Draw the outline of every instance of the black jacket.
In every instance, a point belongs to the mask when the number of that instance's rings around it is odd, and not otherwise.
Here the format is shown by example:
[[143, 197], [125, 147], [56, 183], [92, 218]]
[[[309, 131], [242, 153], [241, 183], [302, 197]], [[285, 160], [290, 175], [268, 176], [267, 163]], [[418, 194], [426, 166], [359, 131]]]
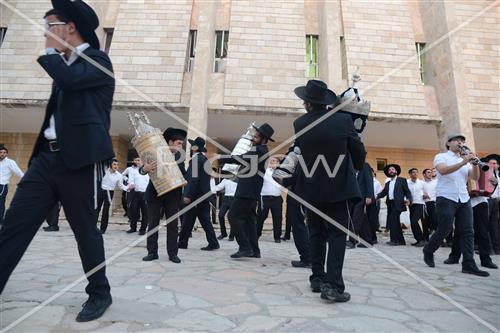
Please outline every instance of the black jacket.
[[[187, 184], [184, 189], [183, 197], [189, 198], [193, 201], [204, 195], [210, 191], [210, 176], [205, 169], [205, 164], [209, 160], [202, 153], [198, 153], [191, 158], [188, 168], [186, 176]], [[209, 172], [211, 169], [208, 165], [207, 168]]]
[[362, 170], [358, 172], [357, 177], [357, 179], [362, 198], [371, 198], [373, 199], [375, 195], [374, 196], [373, 176], [370, 165], [367, 163], [365, 163]]
[[[355, 170], [362, 170], [365, 160], [366, 151], [355, 130], [351, 117], [345, 114], [334, 113], [318, 123], [297, 137], [295, 143], [301, 150], [307, 171], [302, 167], [298, 168], [297, 180], [295, 186], [295, 193], [310, 202], [336, 202], [353, 199], [360, 199], [361, 195], [357, 181]], [[294, 121], [294, 128], [296, 134], [322, 116], [326, 114], [327, 110], [318, 110], [305, 114]], [[325, 160], [329, 170], [330, 176], [325, 167]], [[338, 169], [334, 178], [333, 173], [338, 165]], [[315, 162], [317, 165], [314, 171]]]
[[[406, 205], [404, 204], [405, 198], [411, 202], [412, 200], [412, 196], [408, 186], [407, 180], [401, 177], [397, 177], [396, 182], [394, 188], [394, 202], [396, 210], [401, 212], [406, 211]], [[377, 199], [383, 198], [383, 197], [387, 196], [386, 202], [390, 201], [388, 196], [389, 192], [389, 188], [390, 180], [385, 185], [383, 190], [377, 195]]]
[[[240, 156], [233, 156], [230, 158], [223, 158], [218, 161], [221, 163], [237, 164], [241, 165], [238, 175], [237, 181], [238, 183], [234, 198], [242, 198], [260, 200], [260, 194], [263, 184], [263, 177], [265, 173], [267, 158], [261, 158], [268, 153], [267, 145], [257, 145], [252, 147], [250, 151]], [[254, 167], [247, 168], [245, 164], [249, 166], [250, 164], [254, 165], [258, 160], [258, 172], [255, 172], [251, 177], [249, 171], [253, 171]]]
[[[147, 201], [151, 201], [156, 199], [159, 198], [156, 190], [151, 180], [150, 180], [144, 195], [144, 199]], [[181, 159], [181, 154], [180, 152], [176, 152], [174, 156], [178, 166], [184, 178], [186, 178], [187, 175], [186, 170], [184, 164], [184, 159]], [[181, 199], [182, 191], [182, 187], [180, 187], [176, 189], [161, 196], [162, 197], [166, 196], [170, 196], [178, 198], [179, 200]]]
[[[50, 117], [54, 114], [57, 139], [60, 150], [60, 155], [68, 168], [75, 169], [102, 161], [108, 160], [114, 156], [111, 138], [109, 134], [110, 124], [110, 116], [115, 86], [115, 80], [102, 71], [93, 64], [80, 57], [70, 66], [66, 64], [59, 54], [39, 56], [38, 61], [53, 80], [52, 92], [46, 110], [45, 118], [32, 154], [31, 160], [41, 151], [46, 140], [43, 133], [48, 126]], [[109, 71], [113, 71], [110, 59], [104, 52], [88, 47], [83, 53]]]

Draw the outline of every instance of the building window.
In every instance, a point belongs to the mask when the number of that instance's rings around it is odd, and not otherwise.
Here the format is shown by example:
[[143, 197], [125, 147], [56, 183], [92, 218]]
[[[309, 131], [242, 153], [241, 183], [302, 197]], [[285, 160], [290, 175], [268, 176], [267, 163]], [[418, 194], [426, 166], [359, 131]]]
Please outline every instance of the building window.
[[196, 51], [197, 34], [197, 30], [190, 30], [188, 45], [188, 52], [185, 70], [186, 72], [190, 72], [193, 70]]
[[422, 84], [426, 84], [425, 67], [425, 55], [424, 51], [425, 47], [425, 43], [416, 43], [416, 49], [417, 53], [419, 70], [421, 81]]
[[340, 36], [340, 47], [341, 55], [342, 75], [342, 79], [347, 80], [348, 78], [348, 73], [347, 58], [347, 54], [345, 40], [344, 36]]
[[306, 76], [312, 78], [318, 77], [317, 51], [318, 45], [318, 35], [306, 35], [306, 61], [307, 65]]
[[113, 36], [114, 32], [114, 28], [104, 28], [105, 37], [104, 44], [104, 52], [107, 54], [109, 54], [110, 49]]
[[384, 171], [384, 169], [387, 165], [387, 159], [376, 158], [378, 159], [376, 159], [377, 171]]
[[7, 27], [0, 27], [0, 46], [2, 45], [7, 31]]
[[229, 31], [216, 31], [216, 36], [215, 55], [214, 72], [218, 72], [222, 73], [225, 72], [226, 59], [227, 55], [228, 45]]

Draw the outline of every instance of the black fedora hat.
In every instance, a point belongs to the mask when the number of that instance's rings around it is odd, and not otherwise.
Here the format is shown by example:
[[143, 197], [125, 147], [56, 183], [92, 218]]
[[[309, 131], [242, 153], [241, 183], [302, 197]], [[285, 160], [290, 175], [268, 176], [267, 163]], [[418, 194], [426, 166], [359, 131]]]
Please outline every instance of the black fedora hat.
[[73, 22], [74, 22], [78, 31], [84, 40], [92, 47], [96, 49], [100, 49], [100, 45], [99, 40], [95, 32], [99, 25], [99, 20], [97, 15], [93, 9], [86, 3], [80, 0], [52, 0], [53, 8], [62, 12]]
[[294, 93], [301, 99], [307, 102], [324, 105], [328, 105], [335, 104], [337, 100], [337, 97], [335, 93], [327, 88], [327, 85], [323, 82], [319, 80], [309, 80], [306, 85], [295, 88]]
[[191, 140], [193, 139], [188, 139], [189, 142], [191, 146], [191, 150], [197, 152], [207, 152], [207, 150], [205, 146], [206, 143], [204, 139], [200, 137], [195, 138], [197, 139]]
[[496, 160], [498, 164], [499, 163], [500, 165], [500, 155], [496, 154], [490, 154], [485, 157], [481, 159], [481, 161], [486, 163], [490, 161], [492, 159]]
[[390, 167], [394, 167], [398, 176], [401, 174], [401, 167], [397, 164], [389, 164], [384, 167], [384, 173], [387, 177], [391, 177], [388, 173], [388, 171]]
[[274, 133], [274, 129], [267, 123], [265, 123], [259, 127], [253, 126], [256, 131], [269, 140], [273, 142], [275, 141], [271, 138]]
[[174, 128], [170, 127], [166, 129], [163, 134], [164, 137], [167, 142], [171, 140], [185, 140], [187, 133], [185, 130], [176, 128]]

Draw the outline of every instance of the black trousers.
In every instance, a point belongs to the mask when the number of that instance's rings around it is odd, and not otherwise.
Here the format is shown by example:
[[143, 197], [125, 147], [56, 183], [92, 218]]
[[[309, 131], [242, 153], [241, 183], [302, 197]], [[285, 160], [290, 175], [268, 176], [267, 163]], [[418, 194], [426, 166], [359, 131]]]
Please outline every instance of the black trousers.
[[488, 228], [489, 234], [491, 241], [492, 246], [495, 251], [500, 251], [500, 224], [499, 213], [500, 201], [496, 198], [488, 198], [489, 212], [489, 221]]
[[282, 210], [283, 200], [281, 196], [262, 196], [261, 201], [262, 205], [259, 213], [257, 226], [258, 226], [257, 232], [259, 237], [262, 235], [263, 225], [269, 214], [269, 210], [271, 212], [273, 223], [273, 234], [275, 240], [279, 240], [281, 236], [282, 230]]
[[[60, 157], [59, 153], [41, 152], [32, 162], [29, 168], [19, 184], [9, 209], [6, 213], [4, 225], [0, 231], [0, 293], [2, 292], [10, 275], [20, 260], [34, 236], [52, 208], [60, 201], [64, 209], [68, 221], [76, 239], [83, 268], [86, 273], [105, 262], [103, 238], [95, 223], [96, 215], [94, 204], [94, 166], [92, 165], [74, 170], [68, 169]], [[110, 294], [110, 286], [105, 274], [105, 265], [87, 278], [89, 282], [85, 291], [90, 295], [105, 297]]]
[[[114, 193], [114, 191], [111, 191], [100, 189], [98, 193], [98, 205], [96, 211], [97, 218], [98, 220], [101, 209], [103, 209], [101, 220], [101, 221], [100, 229], [103, 234], [107, 229], [109, 220], [109, 213], [110, 203], [113, 199]], [[108, 196], [109, 193], [109, 198]], [[96, 222], [97, 224], [97, 219]]]
[[[429, 234], [429, 229], [426, 222], [424, 218], [424, 214], [425, 204], [412, 204], [409, 209], [410, 217], [411, 229], [414, 237], [417, 242], [424, 240], [428, 240]], [[422, 229], [418, 222], [420, 220], [422, 224]]]
[[231, 227], [233, 229], [233, 233], [239, 246], [239, 251], [252, 251], [256, 254], [260, 254], [260, 250], [258, 245], [257, 226], [257, 200], [246, 198], [234, 198], [231, 208], [228, 215]]
[[291, 224], [290, 225], [293, 231], [293, 238], [295, 246], [300, 256], [300, 260], [304, 262], [310, 262], [310, 252], [309, 233], [308, 228], [305, 223], [305, 216], [300, 206], [296, 202], [292, 200], [287, 197], [286, 218], [287, 224]]
[[122, 195], [121, 200], [122, 207], [126, 216], [128, 213], [128, 209], [127, 196], [128, 192], [126, 191], [122, 191]]
[[[479, 250], [479, 254], [481, 262], [487, 262], [491, 261], [490, 253], [491, 249], [489, 234], [488, 203], [482, 203], [473, 207], [473, 220], [474, 234], [477, 239], [477, 243]], [[452, 250], [449, 256], [450, 258], [458, 260], [461, 256], [460, 239], [460, 233], [455, 231], [453, 238]]]
[[48, 225], [54, 227], [58, 227], [59, 217], [61, 205], [58, 201], [50, 211], [46, 218], [46, 221]]
[[[372, 245], [372, 234], [368, 218], [367, 211], [367, 206], [364, 198], [353, 205], [351, 209], [352, 219], [352, 228], [349, 229], [352, 231], [362, 239], [366, 241]], [[355, 243], [358, 241], [354, 237], [350, 237], [351, 242]]]
[[1, 224], [2, 226], [5, 213], [5, 205], [6, 199], [8, 192], [8, 184], [4, 184], [6, 185], [0, 185], [0, 226]]
[[199, 203], [184, 214], [184, 221], [182, 225], [181, 230], [179, 234], [179, 240], [178, 242], [180, 247], [187, 247], [189, 238], [197, 218], [205, 232], [206, 238], [208, 242], [208, 246], [215, 248], [218, 248], [219, 246], [212, 223], [210, 221], [209, 209], [210, 210], [208, 199], [200, 203]]
[[443, 197], [437, 197], [436, 202], [436, 208], [438, 223], [438, 228], [432, 235], [429, 241], [424, 247], [424, 251], [428, 253], [433, 253], [439, 248], [443, 241], [450, 233], [453, 227], [453, 223], [455, 220], [455, 233], [460, 235], [459, 240], [460, 249], [463, 255], [462, 265], [467, 265], [473, 263], [474, 246], [473, 213], [470, 200], [465, 203], [458, 203]]
[[292, 225], [289, 220], [287, 216], [287, 211], [285, 214], [285, 232], [283, 238], [285, 239], [289, 239], [291, 238], [292, 226]]
[[217, 194], [213, 194], [209, 197], [210, 211], [210, 219], [212, 224], [217, 224]]
[[151, 231], [158, 227], [163, 214], [165, 214], [168, 222], [166, 229], [166, 249], [169, 257], [176, 256], [178, 253], [178, 246], [177, 242], [178, 234], [178, 223], [179, 217], [178, 215], [181, 203], [181, 190], [177, 189], [158, 197], [154, 198], [148, 202], [148, 213], [149, 219], [148, 226], [147, 249], [149, 253], [158, 254], [158, 241], [159, 229], [154, 232]]
[[[318, 278], [324, 282], [329, 284], [340, 292], [344, 292], [345, 288], [342, 273], [346, 247], [345, 244], [346, 234], [342, 231], [322, 218], [309, 209], [307, 212], [311, 251], [312, 274], [310, 280]], [[342, 201], [335, 203], [311, 203], [319, 210], [346, 228], [348, 224], [349, 207], [346, 201]], [[328, 243], [328, 255], [326, 252], [326, 246]], [[326, 274], [325, 271], [325, 261], [326, 263]]]
[[[429, 232], [431, 231], [435, 231], [437, 228], [436, 209], [436, 205], [435, 201], [428, 201], [425, 203], [426, 209], [426, 213], [424, 218], [425, 220], [426, 225], [428, 226]], [[428, 240], [428, 239], [429, 238], [425, 239]]]
[[370, 228], [371, 239], [371, 243], [373, 244], [377, 241], [377, 237], [376, 233], [378, 229], [380, 226], [379, 220], [380, 204], [380, 200], [376, 200], [376, 201], [372, 203], [373, 204], [367, 206], [367, 212]]
[[[230, 210], [234, 197], [232, 196], [224, 196], [222, 203], [219, 209], [219, 215], [218, 213], [220, 227], [220, 231], [221, 235], [226, 236], [227, 236], [227, 232], [225, 222], [225, 217], [229, 210]], [[233, 231], [231, 227], [230, 233], [229, 237], [234, 237]]]
[[139, 219], [139, 211], [142, 218], [141, 223], [140, 231], [147, 231], [148, 216], [147, 207], [147, 203], [144, 198], [144, 192], [133, 191], [133, 198], [130, 205], [129, 210], [129, 214], [130, 228], [133, 230], [137, 230], [137, 223]]
[[393, 200], [389, 200], [387, 206], [387, 210], [388, 214], [387, 219], [388, 227], [390, 231], [390, 241], [397, 243], [406, 244], [404, 239], [403, 232], [401, 227], [400, 216], [402, 212], [396, 209]]

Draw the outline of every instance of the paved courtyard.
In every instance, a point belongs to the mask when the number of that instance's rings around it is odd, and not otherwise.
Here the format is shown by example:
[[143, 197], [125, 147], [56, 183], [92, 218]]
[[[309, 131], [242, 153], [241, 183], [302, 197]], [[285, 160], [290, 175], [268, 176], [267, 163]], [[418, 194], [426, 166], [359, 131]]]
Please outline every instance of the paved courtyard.
[[[293, 242], [274, 243], [270, 231], [265, 234], [261, 243], [263, 257], [258, 259], [230, 260], [229, 255], [236, 250], [236, 242], [221, 241], [221, 249], [213, 252], [199, 251], [206, 243], [202, 228], [195, 231], [187, 250], [180, 250], [181, 265], [169, 262], [165, 252], [165, 230], [161, 229], [160, 260], [142, 263], [141, 258], [146, 254], [145, 241], [131, 248], [108, 265], [107, 270], [112, 287], [113, 304], [101, 319], [93, 322], [77, 323], [73, 321], [86, 298], [84, 291], [85, 282], [77, 285], [10, 330], [10, 332], [144, 332], [206, 331], [211, 332], [328, 332], [489, 332], [489, 329], [369, 249], [347, 250], [344, 273], [347, 289], [352, 295], [351, 302], [339, 304], [327, 304], [310, 291], [308, 281], [309, 269], [291, 268], [290, 261], [298, 258]], [[81, 276], [82, 272], [73, 235], [66, 222], [61, 221], [61, 232], [49, 233], [40, 231], [8, 283], [0, 304], [0, 331]], [[392, 248], [380, 243], [378, 249], [494, 327], [500, 328], [500, 277], [498, 271], [490, 270], [491, 276], [485, 279], [460, 273], [460, 265], [447, 266], [442, 264], [450, 249], [440, 249], [436, 254], [437, 268], [429, 268], [422, 263], [421, 249], [409, 246]], [[104, 238], [108, 259], [138, 238], [138, 234], [125, 234], [125, 224], [111, 224]], [[493, 256], [493, 260], [500, 265], [500, 256]], [[120, 218], [114, 218], [114, 222], [125, 222]], [[388, 239], [381, 237], [381, 243]]]

